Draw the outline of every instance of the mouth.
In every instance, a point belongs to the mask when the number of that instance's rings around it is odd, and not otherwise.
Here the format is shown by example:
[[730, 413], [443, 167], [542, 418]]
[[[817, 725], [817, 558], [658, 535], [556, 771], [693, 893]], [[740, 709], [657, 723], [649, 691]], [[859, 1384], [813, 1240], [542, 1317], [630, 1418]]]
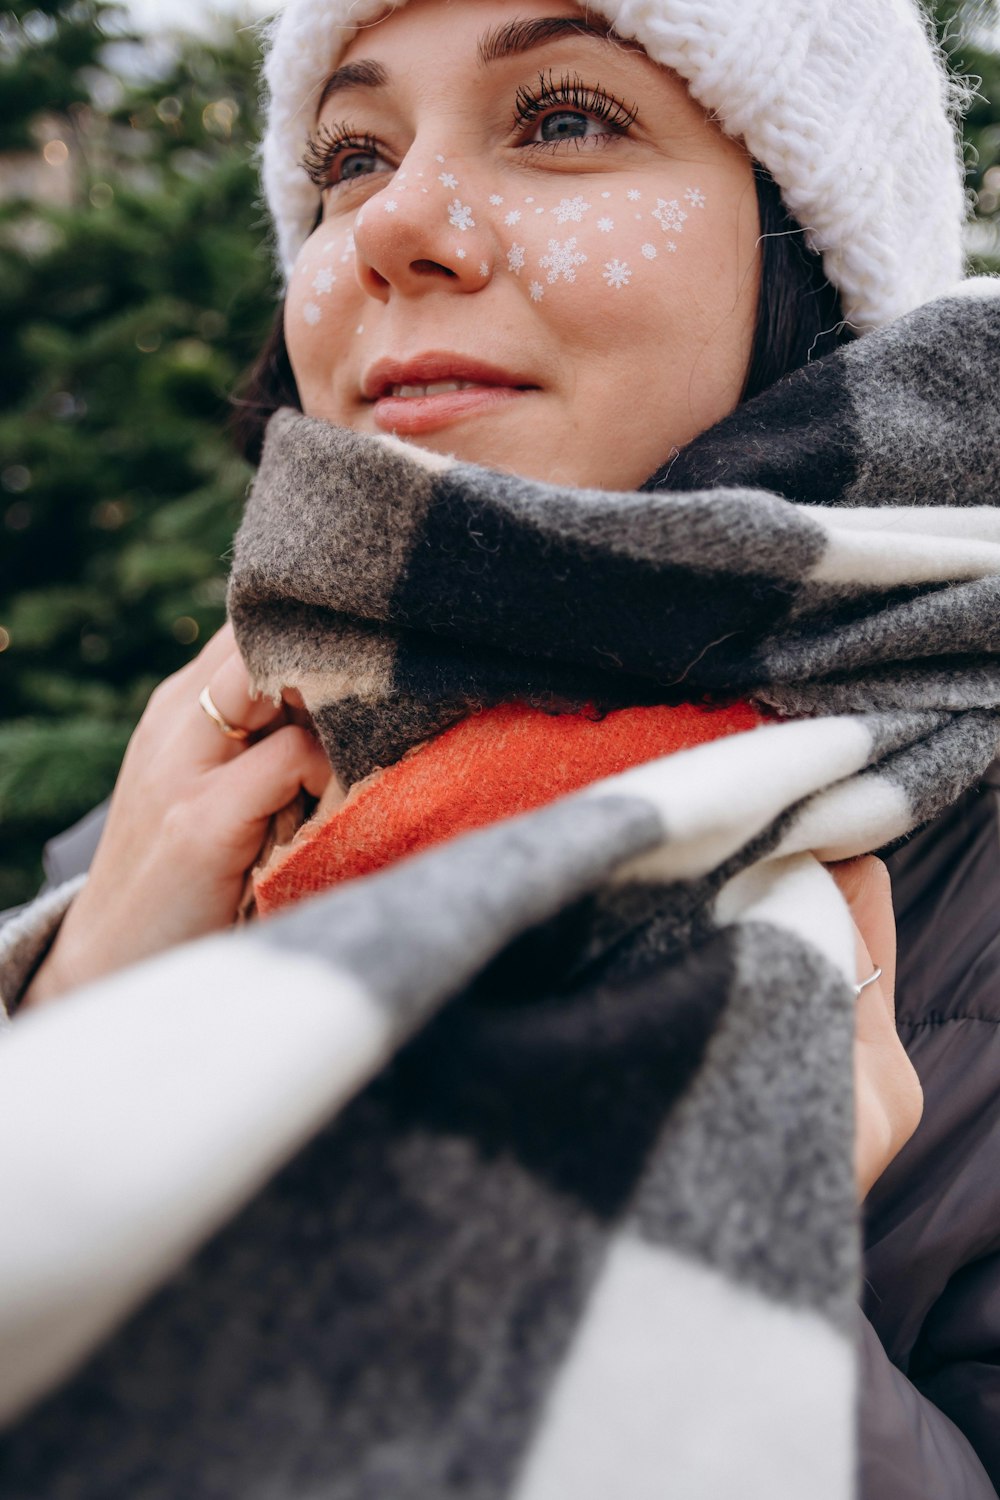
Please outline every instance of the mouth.
[[362, 397], [371, 403], [375, 425], [383, 431], [410, 434], [429, 432], [471, 416], [479, 415], [539, 391], [539, 386], [519, 373], [457, 354], [434, 352], [401, 361], [387, 359], [378, 361], [365, 375], [362, 384]]
[[440, 381], [423, 384], [394, 384], [384, 394], [395, 399], [417, 399], [445, 394], [460, 390], [485, 388], [477, 382], [469, 381]]

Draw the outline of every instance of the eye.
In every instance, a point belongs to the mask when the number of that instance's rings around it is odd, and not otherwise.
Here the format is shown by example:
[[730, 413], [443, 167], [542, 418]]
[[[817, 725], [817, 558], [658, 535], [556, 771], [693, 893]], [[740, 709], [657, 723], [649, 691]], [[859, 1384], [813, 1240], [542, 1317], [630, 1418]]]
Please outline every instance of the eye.
[[577, 75], [564, 74], [558, 79], [550, 72], [540, 74], [536, 88], [521, 85], [516, 92], [513, 127], [518, 133], [531, 132], [530, 138], [522, 139], [522, 145], [536, 147], [584, 140], [603, 141], [628, 134], [637, 117], [637, 109], [597, 85], [589, 86]]
[[386, 161], [375, 138], [370, 135], [358, 136], [344, 125], [334, 130], [323, 124], [315, 136], [309, 137], [300, 165], [321, 192], [343, 186], [358, 179], [393, 171], [393, 167]]
[[606, 134], [600, 130], [598, 122], [579, 111], [562, 110], [547, 116], [539, 122], [532, 143], [544, 143], [583, 138], [589, 135]]
[[376, 153], [372, 150], [358, 151], [349, 151], [345, 148], [339, 155], [336, 166], [338, 180], [342, 182], [363, 176], [372, 175], [380, 169], [381, 163]]

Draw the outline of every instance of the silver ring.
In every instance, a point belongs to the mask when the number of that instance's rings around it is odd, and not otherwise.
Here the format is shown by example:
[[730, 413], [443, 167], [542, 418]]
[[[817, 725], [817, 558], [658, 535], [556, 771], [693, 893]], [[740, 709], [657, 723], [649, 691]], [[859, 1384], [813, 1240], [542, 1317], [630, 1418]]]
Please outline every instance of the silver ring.
[[882, 977], [883, 971], [881, 967], [877, 967], [873, 973], [867, 979], [860, 983], [855, 984], [853, 987], [856, 998], [860, 996], [863, 991]]
[[210, 693], [207, 683], [200, 693], [198, 701], [201, 708], [221, 732], [226, 737], [240, 741], [246, 740], [250, 735], [251, 731], [247, 728], [230, 724], [221, 714]]

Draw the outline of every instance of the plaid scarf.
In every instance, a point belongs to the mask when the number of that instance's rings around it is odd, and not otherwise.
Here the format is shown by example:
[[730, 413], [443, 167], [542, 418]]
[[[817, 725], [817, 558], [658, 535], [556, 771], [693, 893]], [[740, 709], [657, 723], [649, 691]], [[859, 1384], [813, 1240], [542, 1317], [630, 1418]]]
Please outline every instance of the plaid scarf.
[[752, 700], [775, 720], [647, 762], [241, 929], [168, 954], [15, 1033], [0, 1052], [0, 1078], [22, 1140], [44, 1139], [48, 1115], [74, 1118], [73, 1140], [52, 1147], [53, 1177], [76, 1185], [68, 1205], [53, 1190], [37, 1213], [38, 1163], [0, 1242], [0, 1279], [26, 1294], [0, 1321], [0, 1350], [42, 1328], [30, 1370], [4, 1362], [0, 1403], [15, 1414], [59, 1379], [156, 1285], [160, 1293], [12, 1434], [0, 1470], [11, 1496], [213, 1496], [513, 1500], [752, 1496], [846, 1500], [855, 1492], [854, 1408], [859, 1239], [852, 1164], [853, 928], [823, 862], [885, 846], [940, 812], [980, 775], [1000, 746], [998, 284], [980, 280], [784, 380], [673, 457], [639, 494], [551, 488], [278, 412], [236, 545], [229, 604], [243, 652], [264, 691], [299, 688], [335, 767], [350, 781], [386, 766], [465, 716], [508, 703], [609, 716], [624, 706]]

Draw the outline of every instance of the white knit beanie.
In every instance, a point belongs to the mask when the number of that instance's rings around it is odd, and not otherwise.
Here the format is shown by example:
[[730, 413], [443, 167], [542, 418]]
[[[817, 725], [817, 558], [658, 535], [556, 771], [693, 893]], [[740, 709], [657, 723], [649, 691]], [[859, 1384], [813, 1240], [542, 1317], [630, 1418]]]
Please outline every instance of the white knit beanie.
[[[622, 38], [636, 40], [653, 60], [683, 76], [695, 98], [770, 171], [812, 249], [822, 254], [826, 275], [841, 293], [845, 316], [859, 333], [880, 326], [950, 288], [963, 274], [964, 174], [955, 117], [963, 93], [960, 84], [950, 80], [919, 0], [589, 0], [587, 10], [601, 12]], [[264, 190], [276, 231], [278, 260], [286, 277], [316, 218], [320, 192], [298, 165], [322, 85], [359, 27], [393, 8], [383, 0], [289, 0], [269, 30], [264, 70], [268, 117], [260, 152]]]

